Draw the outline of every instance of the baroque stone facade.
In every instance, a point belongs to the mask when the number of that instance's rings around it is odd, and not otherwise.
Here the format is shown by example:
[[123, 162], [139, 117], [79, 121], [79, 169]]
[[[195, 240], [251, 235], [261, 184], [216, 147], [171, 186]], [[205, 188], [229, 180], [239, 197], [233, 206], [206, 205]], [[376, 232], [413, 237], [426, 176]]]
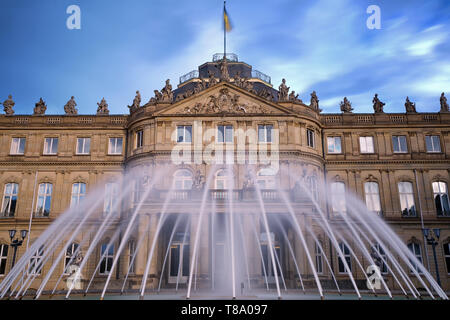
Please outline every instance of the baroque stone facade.
[[[450, 242], [450, 212], [437, 208], [435, 183], [450, 184], [450, 112], [429, 113], [411, 112], [396, 114], [386, 113], [376, 95], [374, 101], [375, 114], [352, 113], [353, 109], [346, 97], [341, 106], [343, 114], [321, 114], [316, 91], [311, 94], [311, 105], [304, 104], [294, 92], [289, 96], [284, 80], [279, 93], [267, 82], [248, 73], [249, 66], [243, 63], [229, 63], [225, 60], [219, 64], [207, 63], [200, 68], [200, 75], [182, 83], [173, 92], [170, 83], [148, 103], [142, 107], [139, 90], [130, 109], [130, 115], [109, 115], [106, 100], [99, 103], [98, 115], [77, 115], [73, 97], [65, 107], [66, 115], [44, 115], [44, 104], [40, 103], [39, 117], [9, 114], [0, 116], [0, 191], [2, 195], [2, 211], [0, 221], [0, 245], [10, 244], [8, 232], [11, 228], [28, 229], [31, 216], [30, 244], [70, 206], [74, 184], [81, 183], [87, 187], [87, 191], [102, 188], [108, 183], [120, 181], [125, 172], [139, 168], [151, 176], [160, 168], [169, 168], [172, 173], [185, 169], [192, 179], [192, 208], [180, 207], [180, 213], [188, 211], [194, 215], [191, 231], [194, 235], [199, 203], [193, 195], [204, 186], [206, 177], [215, 169], [205, 163], [175, 165], [171, 159], [171, 152], [178, 142], [172, 138], [179, 127], [194, 126], [200, 122], [204, 131], [211, 129], [215, 132], [220, 125], [232, 126], [235, 131], [253, 129], [257, 131], [260, 126], [271, 126], [279, 132], [279, 147], [280, 169], [275, 178], [282, 189], [294, 191], [297, 184], [288, 172], [330, 183], [344, 183], [345, 189], [366, 200], [369, 192], [365, 183], [372, 182], [378, 185], [379, 206], [376, 210], [405, 243], [418, 243], [425, 267], [436, 277], [431, 247], [424, 243], [421, 224], [430, 229], [438, 228], [442, 231], [436, 248], [440, 278], [444, 290], [450, 290], [450, 260], [445, 251]], [[240, 195], [242, 214], [255, 205], [245, 201], [245, 195], [254, 183], [245, 167], [235, 164], [234, 187]], [[201, 235], [200, 282], [211, 278], [208, 233]], [[150, 271], [150, 286], [154, 287], [158, 284], [164, 252], [162, 242], [158, 247]], [[148, 223], [151, 232], [155, 231], [156, 218], [160, 212], [151, 206], [143, 206], [142, 227]], [[411, 183], [413, 205], [405, 209], [398, 186], [403, 182]], [[44, 184], [52, 184], [51, 204], [47, 208], [39, 206], [40, 186]], [[138, 288], [146, 263], [138, 257], [130, 288]], [[92, 275], [100, 258], [100, 247], [83, 273], [88, 277]], [[5, 189], [12, 184], [17, 185], [15, 206], [5, 205], [6, 197], [13, 194]], [[296, 282], [291, 262], [283, 262], [286, 278], [291, 284]], [[10, 270], [12, 253], [10, 249], [2, 262], [4, 266], [0, 281]], [[168, 176], [154, 188], [161, 191], [170, 189], [173, 176]], [[117, 276], [123, 278], [129, 262], [125, 252], [120, 261], [122, 267]], [[337, 270], [337, 256], [325, 242], [324, 249]], [[312, 208], [298, 204], [294, 208], [299, 215], [312, 212]], [[281, 211], [275, 196], [268, 212], [274, 214]], [[255, 256], [251, 273], [261, 275], [261, 266]], [[325, 206], [330, 222], [340, 224], [333, 216], [330, 208]], [[124, 204], [121, 219], [128, 220], [129, 208]], [[355, 279], [365, 280], [361, 270], [354, 268]], [[194, 134], [191, 143], [206, 146], [208, 142], [200, 141]], [[308, 275], [308, 266], [305, 259], [299, 262], [304, 273]], [[294, 250], [299, 250], [298, 239], [292, 234], [288, 235], [294, 239]], [[397, 286], [388, 274], [386, 278], [391, 288]], [[330, 276], [325, 270], [319, 277], [326, 280]], [[36, 288], [42, 276], [38, 276], [31, 288]], [[163, 283], [171, 283], [170, 276], [163, 276]], [[24, 253], [25, 245], [18, 250], [18, 258]], [[55, 285], [58, 279], [56, 274], [50, 284]], [[219, 74], [225, 67], [227, 71], [223, 77]], [[65, 266], [61, 260], [59, 275]], [[252, 168], [256, 172], [262, 168], [257, 165]]]

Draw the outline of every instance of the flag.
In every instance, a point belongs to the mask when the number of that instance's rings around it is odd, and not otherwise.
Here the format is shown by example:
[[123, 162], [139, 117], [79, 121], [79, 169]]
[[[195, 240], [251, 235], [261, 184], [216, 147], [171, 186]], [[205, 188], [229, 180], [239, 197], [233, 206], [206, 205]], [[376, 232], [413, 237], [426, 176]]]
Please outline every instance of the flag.
[[228, 32], [232, 31], [232, 26], [231, 21], [227, 12], [226, 8], [224, 6], [224, 27], [226, 32]]

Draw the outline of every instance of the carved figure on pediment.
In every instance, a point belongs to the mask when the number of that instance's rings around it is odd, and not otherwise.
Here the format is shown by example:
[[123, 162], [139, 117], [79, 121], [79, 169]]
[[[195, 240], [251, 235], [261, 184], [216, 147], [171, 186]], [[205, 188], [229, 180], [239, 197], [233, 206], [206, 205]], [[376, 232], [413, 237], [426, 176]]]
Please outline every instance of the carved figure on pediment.
[[273, 96], [272, 92], [265, 88], [264, 89], [260, 91], [258, 95], [263, 98], [269, 101], [273, 101], [274, 100], [274, 96]]
[[172, 102], [173, 100], [173, 95], [172, 86], [170, 83], [170, 79], [166, 80], [166, 84], [164, 88], [161, 91], [162, 97], [161, 102]]
[[74, 96], [71, 97], [71, 98], [64, 107], [65, 113], [69, 115], [76, 115], [78, 114], [78, 110], [75, 108], [77, 105], [75, 101]]
[[12, 95], [9, 95], [7, 101], [6, 99], [3, 103], [4, 109], [5, 114], [8, 115], [14, 115], [15, 111], [14, 113], [13, 107], [15, 106], [15, 102], [12, 99]]
[[445, 94], [444, 91], [441, 95], [440, 100], [441, 109], [440, 112], [445, 113], [445, 112], [449, 112], [449, 104], [447, 102], [447, 97], [446, 99]]
[[97, 115], [109, 115], [109, 111], [107, 102], [106, 101], [104, 97], [99, 104], [98, 102], [97, 104], [98, 106]]
[[212, 71], [208, 71], [209, 79], [209, 87], [211, 87], [215, 86], [218, 82], [215, 76], [215, 75]]
[[375, 113], [384, 113], [383, 107], [385, 106], [385, 103], [381, 102], [378, 97], [378, 94], [375, 94], [375, 96], [373, 100], [373, 106]]
[[278, 99], [279, 102], [288, 101], [288, 98], [290, 87], [287, 87], [285, 79], [282, 79], [282, 84], [279, 86]]
[[184, 99], [184, 97], [182, 93], [180, 93], [176, 96], [176, 100], [174, 101], [178, 102]]
[[229, 73], [228, 70], [228, 65], [226, 57], [225, 56], [218, 65], [218, 66], [220, 70], [220, 80], [225, 81], [229, 81], [230, 79]]
[[314, 90], [311, 94], [311, 98], [310, 107], [314, 110], [318, 111], [319, 109], [319, 101], [321, 100], [319, 100], [315, 91]]
[[344, 97], [344, 99], [340, 104], [340, 108], [343, 113], [352, 113], [353, 109], [351, 104], [347, 97]]
[[407, 113], [414, 113], [418, 112], [416, 110], [416, 103], [411, 102], [409, 99], [409, 97], [407, 97], [406, 100], [405, 104], [405, 108]]
[[47, 107], [45, 103], [41, 97], [40, 100], [40, 101], [35, 104], [34, 113], [34, 115], [44, 115], [47, 109]]
[[300, 96], [294, 92], [296, 91], [292, 91], [289, 96], [289, 101], [294, 102], [302, 102], [301, 99], [297, 98]]
[[154, 90], [155, 98], [156, 102], [158, 102], [162, 101], [163, 96], [160, 91], [156, 90]]
[[237, 86], [242, 88], [245, 80], [241, 77], [241, 72], [239, 71], [237, 71], [234, 77], [234, 84]]
[[128, 106], [128, 107], [130, 110], [130, 112], [133, 112], [139, 108], [140, 108], [141, 100], [141, 96], [139, 91], [136, 91], [136, 95], [131, 106]]

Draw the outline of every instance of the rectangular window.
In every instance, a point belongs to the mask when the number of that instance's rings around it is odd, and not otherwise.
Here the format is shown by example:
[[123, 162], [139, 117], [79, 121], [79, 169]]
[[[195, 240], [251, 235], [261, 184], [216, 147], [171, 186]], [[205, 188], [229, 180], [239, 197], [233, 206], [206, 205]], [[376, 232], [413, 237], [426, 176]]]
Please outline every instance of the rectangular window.
[[218, 131], [217, 142], [220, 143], [233, 143], [233, 126], [225, 126], [221, 125], [223, 126], [218, 126]]
[[396, 153], [407, 153], [408, 151], [407, 145], [406, 136], [394, 136], [392, 137], [393, 145], [393, 152]]
[[178, 135], [177, 142], [180, 143], [192, 143], [192, 126], [178, 126], [177, 129], [177, 137]]
[[273, 140], [273, 125], [259, 125], [258, 128], [258, 141], [261, 143], [271, 143]]
[[100, 268], [99, 273], [102, 275], [107, 275], [111, 272], [114, 256], [114, 244], [112, 244], [108, 246], [108, 244], [103, 244], [101, 247], [101, 255], [100, 259], [102, 259], [100, 264]]
[[128, 244], [128, 266], [129, 270], [127, 271], [131, 274], [134, 274], [135, 272], [135, 257], [136, 247], [136, 243], [134, 240], [130, 240]]
[[79, 205], [79, 203], [83, 200], [86, 195], [86, 184], [82, 183], [75, 183], [74, 185], [73, 183], [71, 198], [71, 203], [70, 207], [73, 208]]
[[76, 256], [79, 254], [78, 247], [79, 249], [79, 245], [77, 243], [73, 243], [67, 248], [64, 261], [64, 274], [66, 275], [70, 274], [70, 271], [68, 270], [70, 266], [77, 262], [76, 260]]
[[30, 261], [28, 272], [29, 275], [40, 275], [42, 270], [43, 265], [44, 247], [45, 246], [41, 246], [40, 249], [35, 252], [31, 258]]
[[365, 197], [367, 208], [372, 212], [376, 212], [379, 216], [381, 213], [381, 203], [379, 189], [378, 183], [374, 182], [367, 182], [364, 184], [365, 192]]
[[[382, 274], [387, 274], [388, 272], [387, 263], [386, 265], [387, 260], [387, 256], [384, 251], [382, 247], [377, 243], [373, 248], [373, 252], [378, 261], [379, 263], [378, 265]], [[376, 262], [378, 262], [377, 261], [373, 261]]]
[[365, 136], [367, 137], [361, 137], [359, 138], [360, 142], [360, 152], [363, 153], [374, 153], [374, 142], [373, 137], [369, 136]]
[[323, 272], [323, 259], [322, 246], [320, 243], [320, 241], [317, 241], [315, 245], [316, 264], [316, 269], [317, 273], [322, 274]]
[[450, 274], [450, 242], [444, 244], [444, 253], [447, 270], [447, 273]]
[[[423, 263], [422, 258], [422, 256], [420, 244], [416, 243], [412, 243], [408, 244], [408, 247], [413, 254], [421, 264]], [[420, 270], [418, 265], [413, 262], [415, 261], [410, 260], [410, 262], [416, 271], [420, 274], [422, 273]], [[412, 272], [413, 272], [413, 270], [409, 270]]]
[[331, 184], [332, 209], [333, 213], [341, 213], [345, 214], [347, 210], [346, 206], [346, 202], [345, 185], [343, 182], [336, 182]]
[[437, 181], [432, 183], [433, 192], [434, 200], [438, 216], [450, 216], [450, 201], [449, 199], [447, 183], [441, 181]]
[[6, 271], [7, 260], [8, 254], [8, 250], [9, 246], [5, 244], [0, 244], [0, 275], [5, 275]]
[[24, 138], [13, 138], [12, 140], [10, 154], [13, 155], [24, 155], [26, 139]]
[[44, 155], [57, 155], [58, 151], [58, 138], [45, 138], [44, 147]]
[[52, 191], [52, 184], [48, 183], [44, 183], [39, 185], [38, 194], [38, 198], [36, 212], [36, 217], [49, 217], [51, 207]]
[[441, 152], [440, 137], [441, 136], [426, 136], [426, 144], [427, 152], [430, 153], [439, 153]]
[[315, 146], [315, 134], [313, 130], [309, 129], [307, 129], [307, 143], [308, 147], [314, 148]]
[[115, 208], [116, 212], [118, 209], [117, 205], [118, 193], [118, 184], [116, 183], [107, 183], [105, 186], [105, 192], [104, 203], [103, 216], [106, 216], [110, 214]]
[[91, 139], [89, 138], [78, 138], [77, 141], [77, 155], [89, 155], [90, 153], [90, 147]]
[[4, 195], [2, 203], [2, 208], [1, 215], [4, 217], [14, 217], [16, 210], [17, 206], [18, 198], [19, 185], [15, 183], [9, 183], [5, 185]]
[[111, 155], [122, 155], [123, 149], [123, 138], [110, 138], [109, 141], [109, 149], [108, 153]]
[[400, 182], [398, 185], [402, 215], [408, 217], [415, 217], [416, 213], [414, 197], [413, 184], [410, 182]]
[[137, 150], [138, 148], [142, 148], [143, 146], [143, 130], [141, 130], [136, 132], [136, 146]]
[[339, 273], [344, 273], [351, 272], [352, 270], [351, 261], [351, 257], [350, 250], [346, 244], [342, 242], [340, 244], [339, 242], [339, 247], [348, 266], [349, 270], [348, 271], [345, 265], [346, 264], [344, 264], [340, 254], [338, 254], [338, 261], [339, 269]]
[[328, 153], [333, 154], [338, 154], [342, 153], [341, 142], [341, 137], [328, 137], [327, 139], [328, 149]]

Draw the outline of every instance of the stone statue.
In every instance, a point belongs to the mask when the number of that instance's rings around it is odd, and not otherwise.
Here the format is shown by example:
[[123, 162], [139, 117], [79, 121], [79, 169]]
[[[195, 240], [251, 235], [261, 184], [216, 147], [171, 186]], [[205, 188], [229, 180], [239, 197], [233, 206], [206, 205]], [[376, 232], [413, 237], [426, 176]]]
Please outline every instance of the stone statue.
[[240, 71], [237, 71], [234, 77], [234, 84], [239, 87], [242, 87], [243, 85], [244, 79], [239, 75], [241, 74]]
[[75, 108], [77, 105], [75, 101], [74, 96], [71, 97], [71, 98], [64, 107], [65, 113], [68, 115], [76, 115], [78, 114], [78, 110]]
[[384, 113], [383, 108], [385, 105], [385, 103], [381, 102], [378, 97], [378, 94], [375, 94], [375, 96], [373, 100], [373, 106], [375, 113]]
[[351, 104], [347, 97], [344, 97], [344, 99], [340, 104], [341, 111], [344, 113], [352, 113], [353, 109]]
[[449, 104], [447, 102], [447, 97], [446, 99], [445, 94], [444, 91], [441, 95], [440, 99], [441, 111], [439, 112], [449, 112]]
[[34, 115], [44, 115], [46, 111], [47, 107], [45, 103], [41, 97], [39, 102], [35, 104], [34, 113]]
[[128, 106], [129, 109], [130, 107], [130, 111], [133, 112], [139, 108], [140, 108], [141, 100], [141, 96], [139, 91], [136, 91], [136, 95], [131, 106]]
[[416, 104], [410, 101], [408, 96], [406, 99], [405, 106], [407, 114], [408, 113], [416, 113]]
[[252, 177], [252, 174], [250, 170], [249, 170], [246, 172], [245, 179], [243, 186], [243, 189], [250, 189], [254, 188], [254, 181]]
[[209, 87], [215, 86], [217, 84], [217, 80], [214, 73], [212, 71], [208, 71], [209, 81]]
[[4, 109], [4, 113], [5, 111], [6, 115], [14, 115], [14, 112], [13, 107], [15, 106], [15, 102], [12, 99], [12, 95], [9, 95], [7, 101], [6, 99], [3, 103]]
[[220, 79], [223, 81], [229, 81], [230, 79], [230, 77], [228, 71], [228, 65], [226, 57], [224, 57], [222, 61], [218, 64], [220, 71]]
[[193, 182], [193, 184], [192, 189], [197, 190], [201, 190], [204, 188], [205, 182], [204, 176], [202, 175], [200, 170], [197, 170], [194, 177]]
[[279, 86], [278, 99], [279, 102], [288, 101], [288, 96], [290, 88], [291, 87], [287, 87], [285, 79], [282, 79], [282, 84]]
[[[166, 84], [164, 88], [161, 91], [162, 97], [161, 101], [164, 102], [170, 102], [170, 104], [173, 100], [173, 95], [172, 86], [170, 83], [170, 79], [166, 80]], [[156, 92], [155, 93], [156, 95]]]
[[98, 106], [97, 115], [109, 115], [109, 111], [107, 102], [106, 101], [104, 97], [99, 104], [98, 102], [97, 104]]
[[292, 91], [289, 96], [289, 101], [293, 101], [292, 102], [298, 101], [298, 99], [299, 95], [297, 94], [296, 96], [295, 91]]
[[314, 110], [318, 111], [320, 110], [319, 107], [319, 100], [315, 91], [314, 90], [311, 94], [311, 102], [310, 107]]

